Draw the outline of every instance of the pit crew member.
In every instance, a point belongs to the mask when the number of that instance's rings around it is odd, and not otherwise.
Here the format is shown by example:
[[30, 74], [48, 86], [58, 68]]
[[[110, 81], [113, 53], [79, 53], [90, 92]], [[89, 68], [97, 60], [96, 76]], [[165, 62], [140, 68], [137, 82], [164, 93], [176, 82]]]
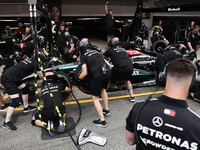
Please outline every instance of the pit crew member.
[[[20, 106], [22, 102], [21, 98], [20, 98], [18, 93], [18, 89], [22, 90], [22, 96], [24, 107], [24, 113], [31, 111], [33, 111], [37, 109], [35, 106], [32, 106], [28, 105], [28, 95], [31, 90], [30, 86], [27, 84], [22, 82], [22, 79], [27, 76], [33, 73], [34, 71], [34, 64], [36, 60], [33, 56], [32, 58], [24, 60], [19, 63], [15, 65], [10, 67], [4, 71], [1, 77], [1, 82], [3, 85], [6, 91], [9, 95], [11, 97], [12, 101], [11, 105], [8, 108], [8, 112], [7, 110], [6, 118], [4, 122], [3, 127], [9, 130], [15, 130], [18, 128], [10, 122], [13, 113], [14, 113], [15, 108]], [[37, 71], [39, 77], [41, 78], [43, 77], [41, 71]]]
[[[95, 120], [94, 119], [93, 124], [97, 126], [106, 127], [107, 125], [103, 114], [108, 115], [110, 115], [110, 112], [108, 106], [108, 98], [106, 90], [108, 87], [111, 75], [111, 72], [109, 68], [108, 64], [104, 59], [102, 55], [96, 50], [94, 50], [91, 48], [92, 46], [87, 38], [83, 38], [79, 43], [79, 50], [81, 54], [80, 59], [82, 66], [82, 72], [79, 77], [78, 81], [82, 80], [83, 79], [88, 75], [90, 76], [92, 82], [91, 83], [91, 93], [94, 105], [97, 112], [100, 118], [99, 120]], [[104, 109], [102, 109], [102, 107], [99, 101], [99, 96], [101, 95], [104, 105]]]
[[122, 77], [126, 85], [128, 91], [130, 95], [129, 100], [131, 101], [135, 101], [135, 97], [133, 96], [133, 92], [132, 85], [130, 81], [130, 80], [132, 76], [133, 70], [133, 66], [131, 61], [125, 49], [120, 46], [119, 38], [115, 37], [109, 41], [109, 44], [111, 48], [104, 52], [106, 53], [102, 54], [107, 58], [110, 58], [114, 66], [112, 69], [112, 72], [111, 81], [115, 81]]
[[[152, 150], [162, 149], [169, 150], [176, 150], [180, 149], [183, 150], [187, 150], [191, 149], [195, 150], [199, 149], [200, 145], [200, 139], [199, 135], [200, 131], [199, 127], [200, 123], [200, 116], [198, 115], [189, 108], [186, 101], [187, 95], [189, 91], [190, 86], [196, 73], [196, 70], [193, 64], [187, 60], [181, 59], [183, 58], [178, 58], [168, 64], [166, 70], [166, 84], [164, 94], [158, 98], [152, 99], [143, 107], [138, 117], [138, 121], [136, 125], [136, 129], [134, 127], [135, 120], [137, 111], [144, 102], [144, 101], [139, 102], [134, 105], [128, 116], [126, 120], [126, 140], [129, 145], [137, 144], [136, 149], [141, 150], [145, 149]], [[136, 143], [135, 130], [138, 132], [139, 143]]]
[[198, 33], [199, 31], [199, 26], [195, 26], [192, 30], [192, 31], [189, 32], [186, 39], [187, 43], [187, 47], [190, 51], [195, 52], [196, 52], [199, 39]]
[[79, 41], [78, 37], [77, 37], [73, 35], [69, 35], [66, 37], [69, 45], [70, 45], [70, 49], [69, 50], [65, 55], [65, 57], [66, 63], [75, 62], [77, 61], [77, 57], [79, 56], [79, 53], [77, 49], [77, 45]]
[[[71, 92], [71, 89], [63, 84], [59, 83], [57, 83], [57, 73], [53, 71], [45, 71], [44, 74], [46, 78], [49, 88], [49, 91], [47, 85], [44, 85], [41, 90], [43, 100], [44, 104], [44, 108], [40, 111], [42, 112], [37, 112], [32, 118], [32, 125], [35, 125], [46, 128], [45, 126], [48, 126], [51, 130], [55, 130], [54, 127], [54, 121], [59, 121], [58, 132], [63, 132], [65, 129], [64, 125], [63, 127], [63, 122], [65, 122], [65, 115], [66, 117], [65, 107], [62, 103], [62, 90], [67, 92]], [[62, 117], [60, 118], [57, 113], [55, 109], [55, 104], [56, 102], [56, 106], [58, 106], [59, 110], [61, 113]], [[39, 117], [39, 114], [41, 114], [42, 121], [44, 121], [45, 127], [42, 123]], [[49, 134], [52, 136], [54, 136], [56, 134], [48, 130]], [[50, 97], [50, 93], [52, 93], [54, 98]], [[54, 102], [55, 99], [55, 103]]]

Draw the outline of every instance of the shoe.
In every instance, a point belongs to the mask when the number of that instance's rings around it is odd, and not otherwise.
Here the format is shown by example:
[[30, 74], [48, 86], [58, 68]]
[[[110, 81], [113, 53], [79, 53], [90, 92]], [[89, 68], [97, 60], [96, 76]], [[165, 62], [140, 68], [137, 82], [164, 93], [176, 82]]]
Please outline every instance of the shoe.
[[64, 132], [65, 130], [65, 125], [64, 127], [63, 122], [65, 122], [65, 118], [61, 117], [59, 120], [58, 132]]
[[0, 107], [0, 111], [5, 111], [10, 105], [10, 103], [4, 103], [4, 106], [2, 107]]
[[17, 127], [15, 126], [9, 121], [10, 122], [5, 123], [7, 122], [4, 122], [3, 127], [4, 128], [10, 130], [17, 130]]
[[27, 113], [28, 112], [37, 110], [37, 107], [36, 106], [32, 106], [28, 105], [28, 107], [23, 109], [25, 110], [22, 112]]
[[103, 97], [99, 96], [99, 100], [102, 100], [102, 98]]
[[103, 109], [103, 114], [108, 116], [109, 114], [110, 116], [110, 111], [108, 110]]
[[98, 120], [93, 120], [93, 124], [97, 126], [106, 127], [107, 125], [106, 121], [104, 120], [105, 121], [101, 121], [100, 119]]
[[129, 99], [131, 102], [135, 102], [135, 97], [129, 97]]
[[47, 128], [48, 133], [49, 132], [50, 136], [55, 136], [55, 133], [51, 131], [55, 131], [53, 121], [49, 120], [48, 119], [47, 127], [51, 129], [49, 130]]

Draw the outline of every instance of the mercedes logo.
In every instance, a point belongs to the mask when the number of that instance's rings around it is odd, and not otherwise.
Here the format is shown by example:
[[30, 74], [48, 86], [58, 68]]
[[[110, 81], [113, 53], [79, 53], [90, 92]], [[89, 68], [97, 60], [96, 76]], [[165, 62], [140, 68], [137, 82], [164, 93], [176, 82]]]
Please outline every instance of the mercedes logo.
[[159, 127], [163, 125], [163, 121], [162, 118], [161, 118], [157, 116], [152, 119], [152, 124], [153, 122], [154, 126]]

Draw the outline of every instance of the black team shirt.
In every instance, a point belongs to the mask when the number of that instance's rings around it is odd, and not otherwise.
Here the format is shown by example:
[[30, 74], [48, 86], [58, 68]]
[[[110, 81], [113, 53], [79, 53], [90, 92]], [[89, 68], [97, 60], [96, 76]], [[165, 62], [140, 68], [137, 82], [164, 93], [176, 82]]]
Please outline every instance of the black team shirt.
[[125, 49], [118, 45], [114, 46], [106, 51], [103, 55], [108, 58], [109, 57], [110, 57], [115, 67], [118, 67], [122, 65], [127, 68], [132, 68], [133, 66], [131, 61]]
[[[25, 77], [33, 73], [34, 71], [34, 67], [35, 59], [32, 58], [27, 60], [22, 61], [16, 65], [12, 66], [5, 70], [6, 71], [2, 73], [6, 76], [7, 76], [8, 79], [16, 81], [20, 81]], [[37, 70], [39, 70], [38, 64], [37, 66]]]
[[60, 30], [60, 28], [56, 28], [55, 32], [56, 30], [56, 45], [59, 47], [64, 47], [66, 43], [65, 36], [64, 37], [65, 30], [63, 31]]
[[[193, 34], [192, 31], [190, 31], [187, 36], [186, 41], [191, 43], [192, 48], [196, 51], [196, 46], [198, 45], [198, 41], [199, 39], [198, 34]], [[188, 48], [188, 45], [187, 46]]]
[[[61, 110], [62, 112], [65, 109], [63, 105], [62, 104], [62, 90], [65, 90], [65, 85], [60, 83], [52, 82], [53, 83], [48, 83], [49, 89], [48, 91], [48, 89], [47, 85], [42, 87], [41, 91], [44, 103], [44, 109], [42, 109], [47, 111], [51, 110], [54, 110], [55, 108], [55, 104], [56, 103], [56, 107], [57, 105]], [[53, 95], [53, 98], [51, 96], [50, 98], [50, 94], [51, 92]], [[54, 98], [55, 101], [55, 103], [54, 103], [53, 99]], [[50, 89], [50, 93], [49, 94], [49, 92]]]
[[102, 66], [106, 63], [105, 62], [102, 55], [96, 50], [91, 49], [87, 49], [83, 55], [82, 54], [80, 58], [81, 64], [86, 64], [90, 74], [93, 77], [97, 77], [101, 71], [102, 70]]
[[[198, 115], [189, 108], [186, 102], [187, 101], [175, 99], [163, 95], [157, 99], [152, 99], [145, 105], [140, 113], [139, 118], [137, 124], [137, 132], [139, 136], [140, 143], [143, 143], [148, 150], [156, 150], [160, 149], [167, 150], [200, 150], [200, 135], [199, 137], [200, 131], [200, 116]], [[136, 114], [138, 110], [144, 101], [135, 104], [129, 114], [126, 120], [126, 129], [130, 132], [134, 133], [135, 129], [134, 130], [134, 125]], [[143, 150], [142, 146], [137, 145], [136, 150]]]
[[115, 26], [114, 22], [115, 24], [115, 20], [114, 16], [110, 15], [111, 14], [106, 14], [107, 26], [108, 27], [114, 27]]

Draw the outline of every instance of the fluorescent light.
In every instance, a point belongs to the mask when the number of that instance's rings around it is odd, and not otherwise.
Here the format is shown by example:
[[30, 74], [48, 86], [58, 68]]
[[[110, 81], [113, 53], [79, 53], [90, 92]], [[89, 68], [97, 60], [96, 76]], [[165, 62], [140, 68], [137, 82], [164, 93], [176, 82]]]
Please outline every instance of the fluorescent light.
[[98, 20], [102, 18], [100, 18], [77, 18], [77, 20]]
[[10, 22], [19, 21], [17, 20], [13, 20], [9, 19], [11, 20], [7, 19], [5, 20], [0, 20], [2, 22]]

